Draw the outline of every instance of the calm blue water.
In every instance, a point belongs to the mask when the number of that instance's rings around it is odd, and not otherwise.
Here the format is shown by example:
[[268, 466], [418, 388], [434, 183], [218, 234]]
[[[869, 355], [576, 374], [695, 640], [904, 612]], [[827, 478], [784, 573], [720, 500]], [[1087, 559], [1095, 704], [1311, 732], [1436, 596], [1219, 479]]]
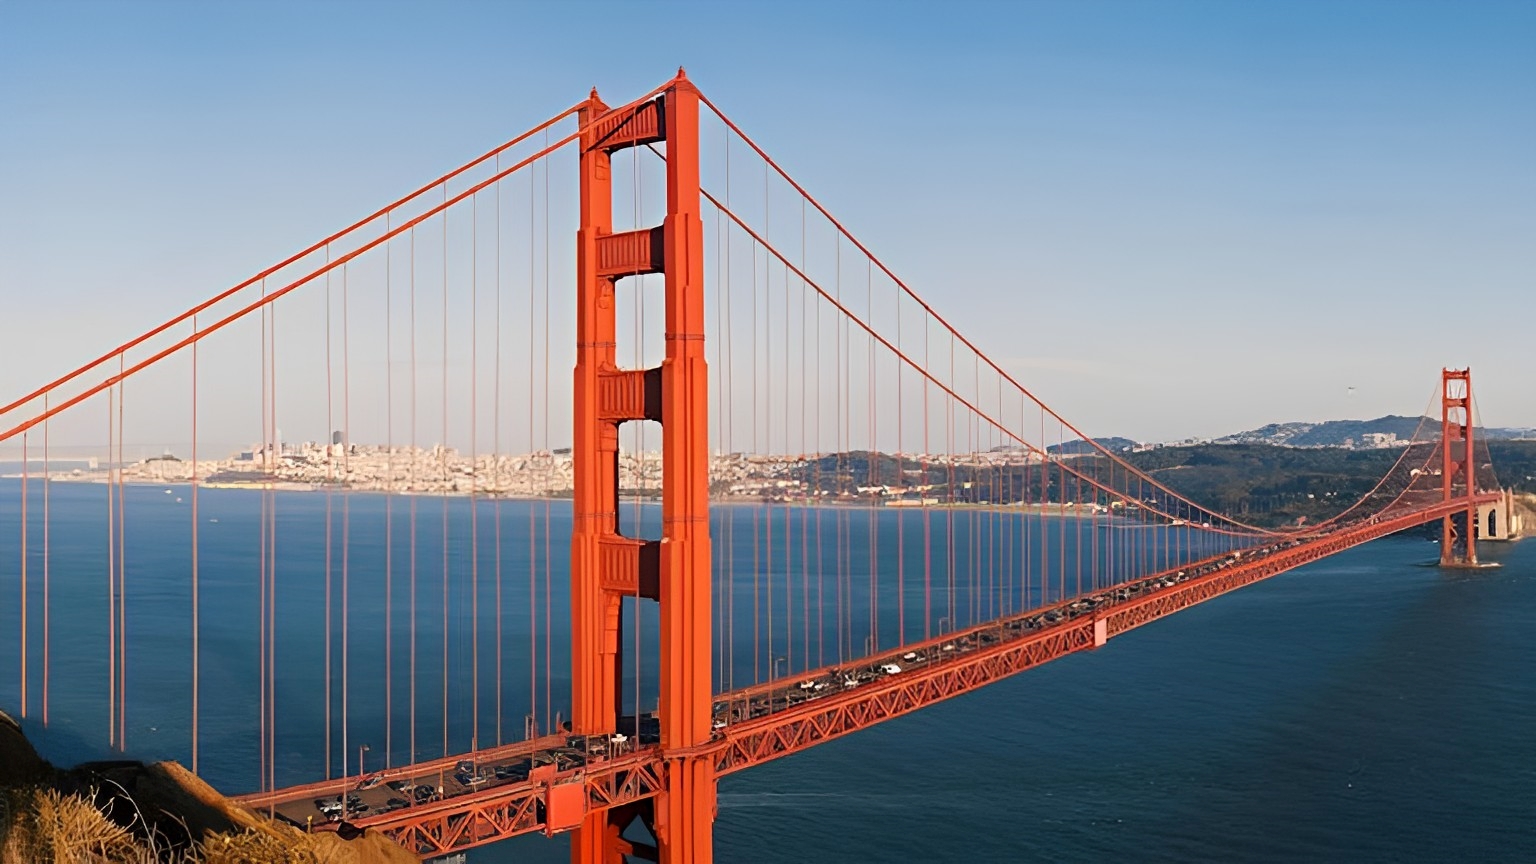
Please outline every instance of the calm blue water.
[[[1137, 860], [1142, 861], [1536, 861], [1536, 541], [1484, 550], [1507, 566], [1469, 574], [1419, 566], [1436, 552], [1429, 542], [1392, 538], [1340, 555], [1119, 637], [1097, 652], [1071, 657], [949, 703], [722, 781], [716, 835], [719, 861]], [[417, 753], [442, 751], [444, 632], [450, 669], [447, 732], [450, 750], [497, 740], [495, 586], [502, 586], [501, 739], [519, 739], [527, 713], [544, 725], [566, 700], [562, 555], [570, 519], [560, 504], [502, 503], [501, 579], [495, 577], [497, 507], [481, 502], [473, 548], [468, 501], [447, 501], [448, 543], [443, 542], [444, 501], [417, 498]], [[409, 755], [409, 501], [393, 499], [390, 543], [384, 543], [384, 498], [358, 495], [331, 499], [332, 770], [354, 769], [360, 743], [369, 769]], [[867, 556], [872, 526], [890, 549], [894, 521], [869, 524], [869, 513], [823, 511], [825, 575], [807, 583], [783, 578], [803, 561], [816, 561], [814, 520], [779, 549], [775, 561], [752, 561], [751, 531], [769, 531], [762, 508], [721, 508], [715, 544], [736, 535], [716, 579], [738, 628], [717, 676], [742, 682], [862, 649], [869, 632], [868, 577], [890, 585], [891, 568]], [[51, 490], [52, 724], [40, 729], [40, 498], [31, 490], [29, 734], [58, 762], [107, 756], [105, 488], [55, 484]], [[202, 604], [202, 773], [223, 789], [242, 792], [257, 786], [260, 494], [206, 489], [199, 498]], [[188, 759], [189, 521], [184, 487], [128, 489], [129, 755]], [[312, 780], [325, 766], [325, 495], [278, 494], [278, 783]], [[1007, 579], [1007, 556], [1036, 556], [1041, 531], [1061, 532], [1061, 525], [961, 513], [953, 565], [925, 610], [930, 628], [1037, 602], [1043, 589]], [[18, 633], [18, 487], [0, 480], [0, 632]], [[797, 622], [753, 652], [750, 604], [797, 607], [846, 587], [846, 621]], [[925, 627], [924, 591], [908, 577], [901, 620], [883, 591], [875, 628], [880, 645]], [[563, 841], [530, 837], [470, 853], [476, 862], [566, 861]], [[19, 700], [17, 638], [0, 643], [0, 705], [14, 713]], [[347, 560], [349, 652], [339, 650], [342, 549]], [[644, 615], [625, 632], [650, 654], [655, 622]], [[837, 530], [851, 540], [851, 560], [839, 565], [830, 549]], [[347, 732], [340, 727], [342, 654], [348, 662]], [[1116, 540], [1121, 564], [1142, 553], [1145, 540]], [[390, 624], [387, 656], [383, 580], [388, 552]], [[547, 690], [528, 686], [548, 661], [555, 674]], [[1075, 576], [1078, 562], [1048, 557], [1049, 568]], [[655, 670], [642, 665], [640, 702], [645, 705]], [[481, 615], [477, 642], [470, 601], [477, 580]], [[921, 544], [921, 528], [905, 523], [902, 544]], [[651, 531], [652, 510], [625, 510]], [[556, 556], [537, 554], [547, 527]], [[386, 655], [394, 685], [381, 692]], [[480, 645], [479, 687], [470, 671]], [[772, 529], [786, 537], [783, 510]], [[935, 558], [951, 558], [940, 537]]]

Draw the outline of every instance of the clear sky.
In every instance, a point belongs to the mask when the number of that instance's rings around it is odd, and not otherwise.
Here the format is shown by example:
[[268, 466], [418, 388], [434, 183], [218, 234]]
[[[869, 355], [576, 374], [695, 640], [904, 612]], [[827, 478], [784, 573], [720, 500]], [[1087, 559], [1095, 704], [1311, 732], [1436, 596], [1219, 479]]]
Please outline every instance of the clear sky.
[[666, 80], [679, 65], [912, 286], [1039, 395], [1091, 434], [1154, 440], [1217, 435], [1272, 422], [1416, 413], [1426, 402], [1442, 365], [1473, 365], [1486, 423], [1536, 426], [1536, 11], [1536, 3], [1109, 2], [925, 3], [33, 3], [0, 0], [0, 295], [5, 323], [0, 399], [11, 396], [182, 310], [581, 98], [593, 84], [619, 102]]

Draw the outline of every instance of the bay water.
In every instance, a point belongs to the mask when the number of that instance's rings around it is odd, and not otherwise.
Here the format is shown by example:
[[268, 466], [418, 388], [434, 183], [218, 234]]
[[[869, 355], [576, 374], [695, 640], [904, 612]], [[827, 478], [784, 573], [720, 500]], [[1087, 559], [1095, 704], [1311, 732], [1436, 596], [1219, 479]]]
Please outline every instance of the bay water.
[[[1536, 541], [1482, 547], [1502, 567], [1460, 572], [1429, 567], [1438, 547], [1418, 537], [1386, 538], [1120, 635], [1105, 646], [722, 781], [716, 826], [717, 861], [1536, 861]], [[200, 774], [232, 794], [259, 785], [262, 511], [276, 526], [275, 764], [279, 786], [518, 739], [529, 723], [547, 730], [568, 701], [568, 504], [202, 489], [199, 494]], [[899, 520], [919, 517], [737, 506], [717, 508], [717, 611], [743, 631], [776, 602], [782, 634], [773, 642], [732, 629], [718, 651], [717, 683], [741, 685], [1048, 599], [1050, 589], [989, 579], [1025, 561], [1051, 520], [1018, 518], [1004, 528], [988, 514], [930, 521], [930, 556], [956, 536], [953, 594], [942, 585], [937, 603], [910, 585], [899, 617], [882, 593], [875, 616], [858, 575], [876, 568]], [[28, 704], [24, 726], [46, 756], [61, 764], [118, 755], [110, 746], [107, 507], [105, 486], [68, 482], [49, 485], [49, 724], [41, 724], [41, 483], [28, 484]], [[185, 487], [127, 486], [127, 756], [190, 761], [190, 490]], [[0, 480], [0, 707], [19, 715], [20, 485]], [[566, 861], [566, 843], [527, 836], [468, 853], [471, 863]], [[808, 560], [847, 573], [846, 622], [793, 612], [828, 599], [843, 583], [833, 576], [797, 584], [787, 577]], [[637, 654], [654, 655], [654, 610], [630, 613], [626, 639], [639, 639]], [[645, 707], [655, 680], [654, 663], [628, 669], [625, 688]], [[980, 547], [1020, 549], [1021, 561], [967, 561], [965, 551]], [[655, 531], [655, 507], [627, 510], [636, 533]], [[762, 560], [762, 532], [781, 526], [778, 560]], [[825, 529], [827, 552], [810, 545], [813, 527]]]

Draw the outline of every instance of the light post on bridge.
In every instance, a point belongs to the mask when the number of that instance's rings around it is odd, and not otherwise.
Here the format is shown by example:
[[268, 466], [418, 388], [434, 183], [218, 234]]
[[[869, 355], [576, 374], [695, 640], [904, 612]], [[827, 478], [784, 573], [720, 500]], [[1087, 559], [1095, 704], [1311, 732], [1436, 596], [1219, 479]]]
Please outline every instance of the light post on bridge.
[[[779, 664], [784, 662], [787, 672], [787, 659], [782, 656], [777, 656], [772, 659], [772, 664], [770, 677], [770, 681], [775, 681], [778, 677]], [[768, 697], [768, 710], [771, 715], [775, 710], [778, 697], [775, 691], [770, 690]], [[786, 708], [788, 706], [786, 695]]]
[[359, 744], [359, 778], [358, 783], [360, 787], [365, 778], [364, 765], [364, 753], [370, 749], [369, 744]]

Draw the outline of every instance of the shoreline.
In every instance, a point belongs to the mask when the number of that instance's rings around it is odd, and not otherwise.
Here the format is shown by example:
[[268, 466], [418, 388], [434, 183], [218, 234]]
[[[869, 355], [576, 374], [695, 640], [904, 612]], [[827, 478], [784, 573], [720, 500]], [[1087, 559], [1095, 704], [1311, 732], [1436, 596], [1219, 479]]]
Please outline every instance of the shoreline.
[[[768, 500], [746, 497], [710, 497], [709, 502], [711, 507], [777, 507], [807, 509], [846, 509], [892, 511], [967, 511], [1009, 513], [1047, 518], [1101, 519], [1107, 522], [1124, 522], [1126, 516], [1109, 512], [1081, 512], [1074, 507], [1053, 503], [975, 503], [891, 504], [878, 500], [826, 500], [820, 501]], [[456, 498], [496, 501], [567, 503], [572, 500], [569, 494], [549, 495], [507, 494], [484, 491], [417, 491], [355, 488], [342, 485], [313, 484], [287, 480], [268, 483], [236, 481], [200, 481], [195, 484], [200, 489], [317, 493], [327, 492], [371, 496], [395, 496], [409, 498]], [[194, 484], [186, 480], [152, 480], [144, 478], [125, 478], [121, 482], [124, 486], [190, 489]], [[101, 485], [117, 482], [101, 476], [56, 475], [46, 478], [46, 482]], [[620, 494], [620, 504], [661, 504], [660, 495], [640, 497]], [[22, 480], [19, 474], [0, 475], [0, 480]], [[29, 481], [44, 482], [44, 477], [28, 476]]]

